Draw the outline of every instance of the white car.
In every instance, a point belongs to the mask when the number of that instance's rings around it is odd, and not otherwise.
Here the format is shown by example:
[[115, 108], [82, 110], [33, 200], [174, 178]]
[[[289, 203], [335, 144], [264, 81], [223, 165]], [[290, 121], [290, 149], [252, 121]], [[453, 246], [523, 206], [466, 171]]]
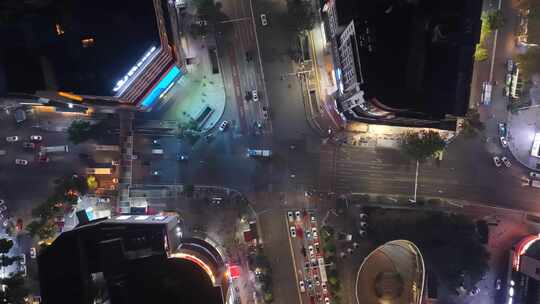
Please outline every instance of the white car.
[[299, 281], [300, 292], [301, 291], [303, 294], [305, 291], [305, 285], [303, 281]]
[[540, 173], [534, 172], [530, 172], [529, 175], [532, 179], [533, 178], [540, 179]]
[[308, 246], [309, 253], [311, 257], [314, 256], [314, 247], [311, 245]]
[[330, 299], [327, 297], [324, 298], [324, 303], [326, 304], [330, 304]]
[[257, 102], [259, 99], [259, 98], [257, 90], [253, 90], [252, 93], [252, 97], [253, 101]]
[[0, 206], [5, 204], [5, 201], [2, 199], [0, 199]]
[[507, 168], [510, 168], [511, 166], [511, 164], [507, 157], [503, 156], [501, 159], [504, 164]]
[[37, 257], [37, 252], [35, 247], [31, 247], [30, 250], [30, 256], [33, 260], [34, 259]]
[[287, 215], [289, 222], [293, 222], [294, 221], [294, 217], [292, 211], [288, 211], [287, 214]]
[[293, 225], [292, 227], [291, 225], [290, 230], [291, 237], [294, 237], [292, 238], [296, 237], [296, 229]]
[[301, 215], [300, 211], [295, 211], [295, 217], [297, 221], [301, 221]]
[[20, 139], [19, 138], [18, 136], [9, 136], [11, 137], [6, 137], [6, 141], [9, 142], [16, 142]]
[[507, 148], [508, 147], [508, 143], [506, 138], [504, 137], [500, 137], [500, 141], [503, 148]]
[[494, 163], [496, 167], [501, 167], [501, 161], [499, 157], [498, 156], [494, 156], [493, 159]]
[[267, 19], [266, 14], [261, 14], [260, 16], [261, 20], [261, 24], [264, 26], [267, 26], [268, 24], [268, 23]]
[[41, 142], [42, 140], [42, 136], [38, 135], [31, 135], [30, 138], [31, 141], [36, 142]]
[[314, 227], [312, 229], [313, 238], [316, 239], [318, 238], [318, 234], [317, 229], [318, 228]]
[[316, 223], [316, 218], [313, 214], [312, 216], [311, 214], [310, 219], [312, 223]]
[[2, 205], [1, 207], [0, 205], [0, 212], [3, 212], [7, 210], [7, 206], [6, 205]]
[[327, 294], [328, 293], [327, 286], [325, 282], [323, 282], [322, 285], [322, 289], [324, 294]]
[[26, 256], [23, 252], [23, 254], [20, 254], [20, 258], [19, 261], [21, 265], [25, 265], [26, 263]]
[[227, 121], [223, 121], [219, 127], [219, 131], [224, 132], [227, 128], [229, 124], [229, 122]]
[[24, 166], [28, 165], [28, 161], [23, 159], [15, 159], [15, 164], [18, 165]]

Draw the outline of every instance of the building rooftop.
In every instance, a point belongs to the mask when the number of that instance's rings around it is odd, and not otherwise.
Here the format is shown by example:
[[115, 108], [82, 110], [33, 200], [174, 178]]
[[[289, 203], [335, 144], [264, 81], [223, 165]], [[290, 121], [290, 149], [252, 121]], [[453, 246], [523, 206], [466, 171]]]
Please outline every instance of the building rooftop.
[[5, 80], [0, 86], [0, 93], [11, 92], [24, 92], [31, 93], [44, 88], [75, 92], [82, 94], [111, 96], [115, 83], [125, 75], [152, 46], [159, 46], [159, 39], [154, 8], [152, 0], [131, 1], [130, 2], [98, 0], [88, 1], [77, 0], [73, 1], [52, 1], [41, 7], [29, 5], [23, 6], [1, 7], [13, 17], [9, 23], [0, 29], [0, 34], [11, 42], [0, 47], [0, 75], [0, 81]]
[[174, 241], [177, 219], [173, 216], [151, 216], [145, 219], [138, 216], [127, 218], [118, 217], [111, 220], [96, 220], [63, 233], [48, 247], [43, 250], [38, 256], [39, 277], [43, 303], [92, 303], [94, 299], [109, 300], [111, 304], [122, 303], [162, 303], [174, 301], [185, 303], [222, 303], [221, 288], [213, 286], [211, 280], [202, 268], [192, 261], [186, 259], [168, 258], [168, 248], [178, 246]]
[[367, 99], [375, 98], [381, 103], [391, 107], [429, 114], [435, 117], [441, 117], [446, 114], [464, 115], [469, 101], [470, 85], [472, 75], [474, 50], [479, 37], [481, 5], [481, 0], [457, 0], [453, 1], [435, 0], [411, 0], [355, 1], [337, 0], [336, 5], [341, 26], [348, 20], [354, 20], [359, 48], [360, 68], [364, 82], [361, 88], [365, 91]]

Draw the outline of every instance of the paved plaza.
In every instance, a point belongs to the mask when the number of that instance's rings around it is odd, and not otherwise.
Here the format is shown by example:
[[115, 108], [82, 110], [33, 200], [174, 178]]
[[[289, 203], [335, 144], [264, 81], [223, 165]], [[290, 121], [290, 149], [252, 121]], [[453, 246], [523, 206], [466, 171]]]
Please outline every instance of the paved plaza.
[[538, 170], [540, 163], [540, 158], [531, 155], [531, 151], [534, 139], [536, 133], [540, 131], [540, 107], [536, 106], [533, 106], [526, 109], [520, 110], [513, 114], [510, 113], [507, 120], [509, 149], [518, 162], [533, 170]]

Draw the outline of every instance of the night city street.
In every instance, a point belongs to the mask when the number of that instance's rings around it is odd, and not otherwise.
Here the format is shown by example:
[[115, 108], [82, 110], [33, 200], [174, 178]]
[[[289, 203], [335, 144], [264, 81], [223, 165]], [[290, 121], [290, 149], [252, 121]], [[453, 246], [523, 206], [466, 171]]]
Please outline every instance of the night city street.
[[540, 205], [536, 204], [540, 193], [540, 23], [540, 0], [419, 0], [415, 1], [279, 0], [140, 0], [129, 4], [99, 0], [89, 2], [61, 0], [0, 3], [0, 31], [8, 42], [0, 48], [0, 301], [7, 303], [187, 303], [246, 304], [509, 303], [537, 303], [540, 298]]

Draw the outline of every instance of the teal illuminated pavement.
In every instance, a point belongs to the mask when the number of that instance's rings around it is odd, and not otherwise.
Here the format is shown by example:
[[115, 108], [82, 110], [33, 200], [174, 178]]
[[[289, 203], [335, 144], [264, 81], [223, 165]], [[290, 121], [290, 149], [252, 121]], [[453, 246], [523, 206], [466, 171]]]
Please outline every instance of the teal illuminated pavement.
[[188, 73], [179, 78], [169, 91], [155, 107], [154, 111], [164, 111], [162, 120], [173, 120], [179, 123], [184, 124], [196, 119], [202, 111], [208, 107], [212, 109], [212, 113], [201, 126], [202, 132], [211, 129], [220, 119], [224, 111], [226, 101], [223, 80], [221, 73], [213, 74], [212, 71], [208, 50], [202, 46], [200, 42], [191, 40], [190, 45], [195, 59], [192, 64], [188, 66]]

